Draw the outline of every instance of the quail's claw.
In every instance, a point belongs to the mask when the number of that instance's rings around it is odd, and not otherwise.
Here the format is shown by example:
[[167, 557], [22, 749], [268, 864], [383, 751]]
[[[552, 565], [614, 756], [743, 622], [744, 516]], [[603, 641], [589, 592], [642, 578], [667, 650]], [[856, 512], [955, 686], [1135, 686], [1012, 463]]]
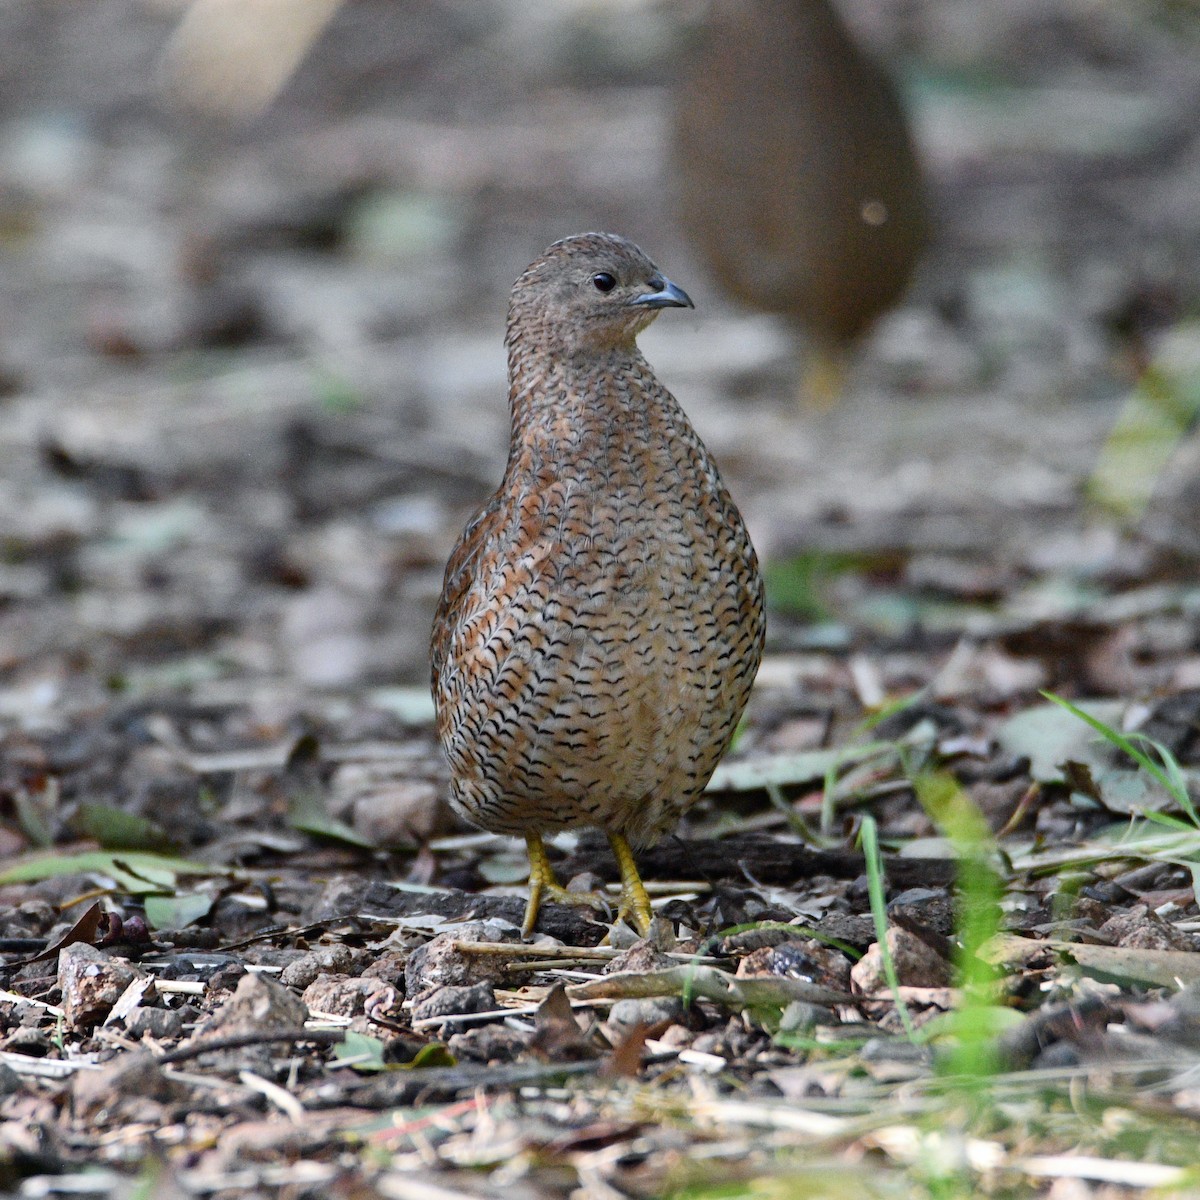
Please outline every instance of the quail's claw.
[[606, 906], [605, 898], [594, 893], [571, 891], [561, 886], [557, 881], [550, 863], [540, 834], [533, 832], [526, 834], [527, 851], [530, 863], [529, 895], [522, 927], [523, 936], [531, 935], [535, 927], [543, 898], [549, 898], [559, 903], [602, 908]]
[[649, 898], [639, 874], [631, 847], [625, 837], [618, 833], [609, 833], [609, 841], [621, 872], [621, 896], [616, 921], [627, 919], [643, 938], [648, 934], [652, 918]]

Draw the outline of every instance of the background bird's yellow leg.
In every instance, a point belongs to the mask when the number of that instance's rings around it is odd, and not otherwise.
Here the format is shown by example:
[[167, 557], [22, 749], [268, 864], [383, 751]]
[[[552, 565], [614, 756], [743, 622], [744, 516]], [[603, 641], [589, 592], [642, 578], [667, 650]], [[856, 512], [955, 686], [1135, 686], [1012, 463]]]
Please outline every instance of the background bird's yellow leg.
[[817, 412], [827, 411], [835, 407], [843, 394], [849, 373], [849, 367], [845, 352], [821, 343], [811, 345], [806, 361], [800, 388], [801, 406]]
[[573, 892], [561, 886], [557, 881], [550, 863], [540, 833], [532, 832], [526, 834], [527, 851], [530, 864], [529, 887], [529, 896], [522, 928], [522, 935], [529, 935], [534, 930], [543, 897], [547, 896], [561, 903], [602, 907], [606, 904], [605, 899], [590, 892]]
[[616, 922], [627, 917], [643, 937], [648, 933], [652, 916], [649, 898], [638, 871], [632, 849], [624, 836], [618, 833], [608, 833], [609, 841], [619, 867], [621, 876], [621, 897]]

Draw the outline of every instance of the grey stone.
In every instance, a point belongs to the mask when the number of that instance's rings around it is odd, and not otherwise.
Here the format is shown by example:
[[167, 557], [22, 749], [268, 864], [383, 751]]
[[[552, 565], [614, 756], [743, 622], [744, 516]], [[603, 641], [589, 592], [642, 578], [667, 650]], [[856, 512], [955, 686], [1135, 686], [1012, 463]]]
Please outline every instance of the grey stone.
[[411, 953], [405, 967], [406, 994], [412, 998], [440, 987], [488, 983], [494, 985], [505, 976], [506, 964], [502, 956], [490, 954], [473, 954], [458, 948], [458, 943], [477, 942], [511, 942], [517, 939], [516, 931], [505, 923], [494, 921], [475, 921], [464, 923], [445, 933], [440, 934]]
[[493, 985], [489, 982], [481, 982], [473, 985], [452, 985], [438, 988], [414, 1005], [412, 1012], [413, 1019], [418, 1020], [492, 1011], [497, 1007]]
[[608, 1017], [608, 1026], [623, 1030], [631, 1030], [640, 1026], [655, 1026], [667, 1022], [673, 1024], [683, 1020], [684, 1008], [678, 997], [655, 997], [643, 999], [622, 999], [613, 1004]]
[[280, 982], [286, 986], [302, 991], [307, 988], [322, 974], [347, 974], [353, 964], [354, 956], [349, 947], [339, 943], [319, 945], [298, 959], [285, 966], [280, 976]]
[[183, 1019], [177, 1011], [162, 1008], [140, 1007], [133, 1011], [125, 1021], [126, 1031], [133, 1037], [151, 1036], [156, 1039], [166, 1040], [180, 1036], [183, 1029]]
[[57, 981], [62, 993], [62, 1004], [68, 1023], [77, 1028], [91, 1028], [105, 1019], [128, 985], [142, 974], [125, 960], [113, 957], [90, 945], [76, 943], [63, 948], [59, 953]]
[[18, 1073], [5, 1063], [0, 1062], [0, 1098], [6, 1097], [15, 1093], [21, 1089], [21, 1080]]

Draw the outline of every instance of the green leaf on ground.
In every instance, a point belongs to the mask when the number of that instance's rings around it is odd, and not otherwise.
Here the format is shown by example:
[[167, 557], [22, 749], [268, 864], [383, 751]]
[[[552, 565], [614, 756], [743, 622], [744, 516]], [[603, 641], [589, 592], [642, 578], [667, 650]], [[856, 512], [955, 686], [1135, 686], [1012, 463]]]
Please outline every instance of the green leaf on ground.
[[768, 1020], [779, 1015], [793, 1000], [829, 1005], [843, 1003], [847, 997], [843, 993], [803, 980], [780, 976], [759, 976], [737, 977], [715, 967], [691, 964], [654, 971], [618, 973], [571, 986], [567, 989], [570, 999], [593, 1000], [678, 996], [689, 1002], [694, 999], [708, 1000], [736, 1011], [746, 1009]]
[[144, 908], [147, 920], [153, 929], [183, 929], [206, 917], [212, 909], [214, 897], [204, 893], [181, 893], [174, 895], [152, 895], [145, 897]]
[[362, 836], [347, 823], [330, 815], [327, 811], [322, 793], [317, 788], [301, 788], [290, 797], [287, 824], [293, 828], [308, 834], [331, 839], [364, 849], [376, 849], [375, 844]]
[[859, 553], [812, 550], [781, 561], [767, 563], [764, 573], [769, 606], [776, 611], [808, 620], [829, 618], [833, 615], [825, 595], [831, 582], [840, 575], [865, 571], [873, 565], [872, 557]]
[[1167, 987], [1185, 986], [1200, 981], [1200, 954], [1190, 951], [1095, 945], [1052, 941], [1047, 943], [1072, 958], [1088, 974], [1106, 981], [1129, 982]]
[[297, 740], [287, 759], [283, 781], [287, 797], [288, 810], [287, 823], [293, 828], [312, 835], [327, 838], [364, 849], [375, 849], [375, 844], [363, 837], [347, 823], [329, 813], [326, 806], [327, 788], [321, 772], [321, 760], [319, 743], [313, 735], [307, 734]]
[[63, 875], [92, 873], [111, 878], [119, 889], [133, 895], [174, 891], [179, 875], [208, 875], [221, 874], [208, 864], [146, 852], [132, 850], [119, 852], [91, 851], [73, 854], [37, 854], [22, 856], [0, 874], [0, 886], [22, 882], [33, 882]]
[[57, 794], [33, 793], [18, 788], [13, 800], [18, 826], [32, 844], [41, 847], [48, 847], [54, 844], [54, 830], [51, 818], [52, 807], [57, 798]]
[[[1059, 782], [1065, 779], [1064, 765], [1069, 762], [1081, 763], [1098, 770], [1112, 766], [1112, 752], [1104, 739], [1072, 713], [1055, 704], [1049, 703], [1029, 708], [1013, 716], [1000, 728], [997, 739], [1001, 747], [1011, 755], [1029, 757], [1031, 776], [1039, 782]], [[1119, 725], [1127, 705], [1123, 701], [1088, 701], [1075, 707], [1106, 725]]]
[[752, 791], [774, 786], [791, 786], [822, 781], [832, 771], [877, 757], [898, 754], [894, 743], [876, 741], [860, 745], [768, 756], [721, 764], [714, 773], [706, 790], [713, 791]]
[[445, 1045], [439, 1042], [432, 1042], [423, 1046], [410, 1062], [398, 1065], [403, 1069], [424, 1069], [457, 1066], [457, 1061]]
[[94, 839], [106, 850], [132, 850], [168, 852], [177, 849], [177, 844], [157, 822], [110, 805], [86, 803], [80, 805], [74, 823], [75, 827], [82, 836]]
[[[1045, 697], [1090, 727], [1106, 741], [1125, 754], [1158, 783], [1195, 826], [1200, 826], [1200, 817], [1191, 799], [1189, 789], [1189, 776], [1166, 746], [1143, 734], [1135, 733], [1126, 735], [1114, 726], [1051, 692], [1042, 692]], [[1147, 746], [1157, 754], [1158, 762], [1143, 746]]]
[[333, 1047], [333, 1058], [340, 1065], [349, 1066], [358, 1071], [385, 1071], [390, 1069], [390, 1065], [385, 1062], [383, 1056], [384, 1043], [381, 1039], [347, 1029], [344, 1039]]
[[333, 1058], [341, 1065], [365, 1072], [415, 1070], [455, 1066], [458, 1062], [441, 1042], [432, 1042], [422, 1046], [413, 1059], [406, 1063], [389, 1062], [385, 1058], [385, 1044], [381, 1039], [347, 1029], [343, 1041], [333, 1047]]
[[1179, 444], [1194, 427], [1200, 408], [1200, 367], [1196, 353], [1196, 326], [1183, 323], [1161, 341], [1152, 364], [1142, 373], [1111, 430], [1086, 489], [1087, 499], [1130, 525], [1145, 511], [1160, 477]]

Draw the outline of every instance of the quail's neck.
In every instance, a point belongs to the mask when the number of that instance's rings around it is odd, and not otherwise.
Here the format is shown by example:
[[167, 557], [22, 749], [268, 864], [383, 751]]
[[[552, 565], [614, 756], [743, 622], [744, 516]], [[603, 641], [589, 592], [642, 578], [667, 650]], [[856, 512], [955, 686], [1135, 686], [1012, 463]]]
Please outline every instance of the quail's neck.
[[585, 423], [610, 421], [628, 410], [644, 407], [621, 381], [638, 380], [652, 385], [653, 392], [660, 390], [652, 370], [631, 339], [624, 344], [598, 349], [594, 347], [574, 348], [563, 345], [530, 344], [524, 341], [510, 343], [508, 355], [510, 405], [514, 438], [530, 422], [544, 423], [563, 416]]
[[509, 473], [531, 471], [554, 477], [578, 476], [581, 464], [591, 463], [604, 475], [611, 474], [614, 463], [638, 459], [644, 471], [668, 470], [672, 459], [671, 442], [688, 423], [672, 396], [659, 382], [635, 345], [576, 354], [550, 353], [543, 347], [516, 343], [509, 347], [511, 430]]

